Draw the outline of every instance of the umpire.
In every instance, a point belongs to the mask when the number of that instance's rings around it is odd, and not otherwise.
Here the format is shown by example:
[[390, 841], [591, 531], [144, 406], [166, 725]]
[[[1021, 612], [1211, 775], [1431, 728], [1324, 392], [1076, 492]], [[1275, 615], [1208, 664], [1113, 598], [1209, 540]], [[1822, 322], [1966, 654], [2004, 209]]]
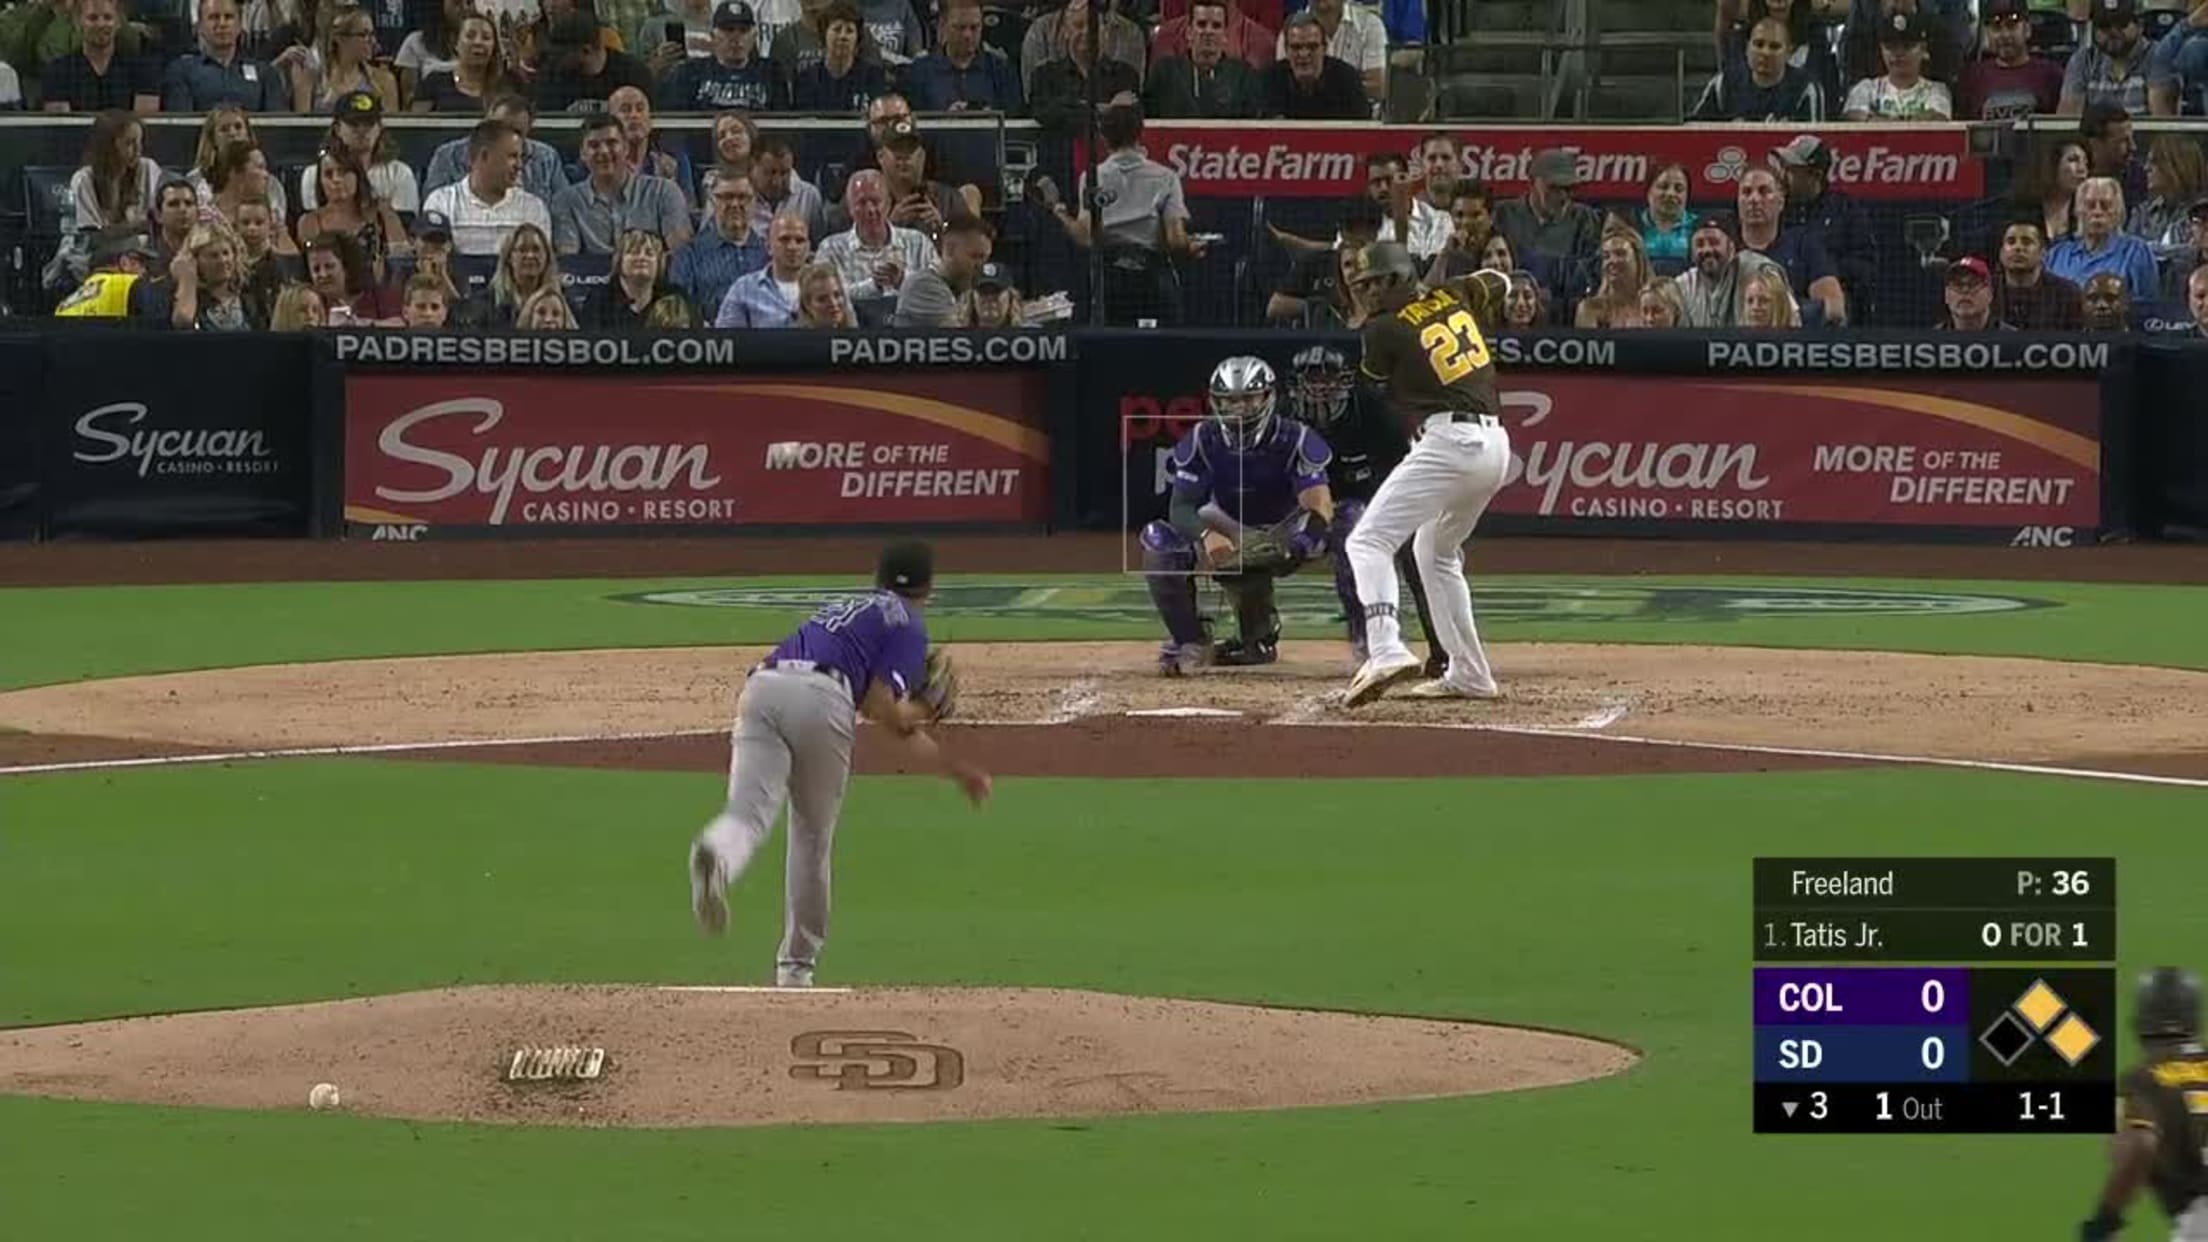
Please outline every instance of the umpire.
[[2140, 978], [2136, 998], [2135, 1032], [2146, 1056], [2120, 1083], [2119, 1127], [2110, 1144], [2110, 1167], [2095, 1216], [2082, 1225], [2078, 1236], [2086, 1242], [2117, 1237], [2124, 1227], [2124, 1211], [2142, 1186], [2150, 1186], [2171, 1220], [2173, 1242], [2208, 1242], [2208, 1168], [2204, 1168], [2203, 1146], [2208, 1144], [2208, 1051], [2201, 1043], [2202, 989], [2197, 975], [2172, 966], [2152, 969]]
[[[1384, 479], [1407, 454], [1410, 447], [1375, 402], [1363, 399], [1344, 351], [1322, 342], [1298, 351], [1291, 363], [1290, 402], [1294, 418], [1320, 431], [1335, 452], [1328, 473], [1337, 513], [1327, 541], [1334, 552], [1335, 586], [1347, 618], [1352, 646], [1358, 662], [1367, 659], [1365, 620], [1348, 557], [1341, 549]], [[1401, 580], [1416, 605], [1428, 652], [1423, 674], [1430, 679], [1445, 676], [1449, 657], [1434, 638], [1424, 585], [1418, 573], [1410, 541], [1397, 551], [1395, 559]]]

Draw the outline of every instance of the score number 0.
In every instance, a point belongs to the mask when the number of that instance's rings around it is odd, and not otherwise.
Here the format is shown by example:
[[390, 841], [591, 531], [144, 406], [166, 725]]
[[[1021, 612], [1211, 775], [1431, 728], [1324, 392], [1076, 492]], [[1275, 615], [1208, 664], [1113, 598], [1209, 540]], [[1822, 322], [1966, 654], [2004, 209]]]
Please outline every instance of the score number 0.
[[[1920, 1005], [1928, 1015], [1937, 1015], [1944, 1011], [1946, 998], [1944, 984], [1940, 979], [1926, 979], [1920, 990]], [[1937, 1035], [1927, 1037], [1920, 1046], [1920, 1063], [1926, 1071], [1938, 1071], [1944, 1066], [1946, 1055], [1945, 1040]], [[1881, 1091], [1875, 1093], [1878, 1104], [1877, 1121], [1889, 1121], [1894, 1120], [1889, 1092]]]

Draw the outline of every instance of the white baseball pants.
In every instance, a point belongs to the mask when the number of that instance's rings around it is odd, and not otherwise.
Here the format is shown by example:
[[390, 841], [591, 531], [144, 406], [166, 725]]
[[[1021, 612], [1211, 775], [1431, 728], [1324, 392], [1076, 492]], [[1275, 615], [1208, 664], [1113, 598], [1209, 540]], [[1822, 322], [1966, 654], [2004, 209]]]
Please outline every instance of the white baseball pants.
[[1360, 600], [1366, 608], [1369, 656], [1410, 653], [1402, 640], [1398, 616], [1399, 584], [1393, 561], [1395, 551], [1410, 539], [1425, 584], [1436, 638], [1450, 657], [1449, 681], [1488, 691], [1495, 683], [1476, 628], [1461, 549], [1506, 478], [1510, 459], [1509, 434], [1493, 416], [1472, 416], [1473, 422], [1451, 422], [1449, 414], [1429, 417], [1406, 458], [1385, 479], [1345, 544]]

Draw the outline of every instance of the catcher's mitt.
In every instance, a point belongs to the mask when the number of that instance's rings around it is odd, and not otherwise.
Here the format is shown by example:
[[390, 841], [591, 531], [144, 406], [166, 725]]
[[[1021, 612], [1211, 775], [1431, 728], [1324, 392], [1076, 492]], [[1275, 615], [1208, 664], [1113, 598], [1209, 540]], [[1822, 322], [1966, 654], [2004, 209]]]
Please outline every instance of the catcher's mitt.
[[956, 707], [959, 690], [958, 674], [951, 657], [945, 649], [932, 648], [927, 655], [924, 668], [924, 682], [916, 697], [931, 710], [934, 720], [943, 720], [952, 716]]
[[1271, 526], [1245, 527], [1239, 548], [1242, 564], [1249, 569], [1274, 568], [1310, 559], [1324, 550], [1323, 528], [1315, 514], [1300, 509], [1287, 518]]

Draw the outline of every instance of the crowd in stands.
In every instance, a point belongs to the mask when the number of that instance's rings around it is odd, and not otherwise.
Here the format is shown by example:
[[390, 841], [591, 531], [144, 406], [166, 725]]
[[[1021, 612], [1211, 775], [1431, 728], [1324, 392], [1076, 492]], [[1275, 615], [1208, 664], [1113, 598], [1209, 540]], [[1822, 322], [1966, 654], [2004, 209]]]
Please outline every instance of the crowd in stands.
[[[1029, 117], [1061, 141], [1098, 128], [1094, 197], [1039, 177], [1025, 206], [1055, 243], [1102, 255], [1099, 298], [1114, 323], [1182, 321], [1180, 267], [1205, 256], [1177, 176], [1143, 145], [1145, 117], [1369, 119], [1426, 34], [1416, 0], [1124, 0], [1093, 14], [1086, 0], [1043, 9], [917, 0], [458, 0], [360, 5], [310, 0], [181, 0], [177, 12], [132, 12], [119, 0], [23, 0], [0, 11], [0, 102], [97, 115], [69, 194], [67, 235], [43, 274], [63, 313], [216, 330], [350, 323], [422, 328], [1012, 326], [1067, 313], [1062, 296], [1040, 315], [1000, 243], [1007, 209], [993, 170], [944, 170], [921, 114], [985, 110]], [[1941, 290], [1937, 321], [1880, 303], [1881, 277], [1921, 259], [1880, 238], [1865, 207], [1831, 184], [1833, 151], [1813, 133], [1774, 144], [1722, 185], [1678, 163], [1655, 170], [1642, 203], [1584, 203], [1574, 152], [1542, 151], [1524, 192], [1501, 196], [1470, 178], [1449, 134], [1368, 161], [1367, 189], [1315, 238], [1274, 224], [1265, 238], [1292, 258], [1263, 309], [1269, 321], [1315, 328], [1356, 324], [1340, 275], [1350, 250], [1370, 239], [1401, 240], [1437, 280], [1488, 267], [1511, 276], [1505, 320], [1518, 328], [1742, 327], [1810, 330], [1853, 324], [2044, 330], [2208, 329], [2208, 183], [2199, 139], [2171, 132], [2136, 150], [2131, 118], [2208, 112], [2208, 0], [2142, 12], [2136, 0], [2073, 0], [2059, 13], [2017, 0], [1716, 0], [1722, 68], [1691, 109], [1703, 121], [1885, 122], [2076, 115], [2078, 136], [2036, 154], [2017, 190], [1923, 266]], [[782, 111], [862, 117], [864, 142], [824, 180], [754, 118]], [[330, 118], [318, 159], [293, 179], [267, 161], [252, 118], [286, 111]], [[480, 118], [417, 168], [397, 156], [384, 120], [400, 109]], [[158, 111], [202, 116], [192, 167], [167, 171], [145, 156], [141, 117]], [[712, 114], [711, 158], [658, 138], [654, 116]], [[534, 121], [553, 112], [586, 115], [569, 151], [538, 139]]]

